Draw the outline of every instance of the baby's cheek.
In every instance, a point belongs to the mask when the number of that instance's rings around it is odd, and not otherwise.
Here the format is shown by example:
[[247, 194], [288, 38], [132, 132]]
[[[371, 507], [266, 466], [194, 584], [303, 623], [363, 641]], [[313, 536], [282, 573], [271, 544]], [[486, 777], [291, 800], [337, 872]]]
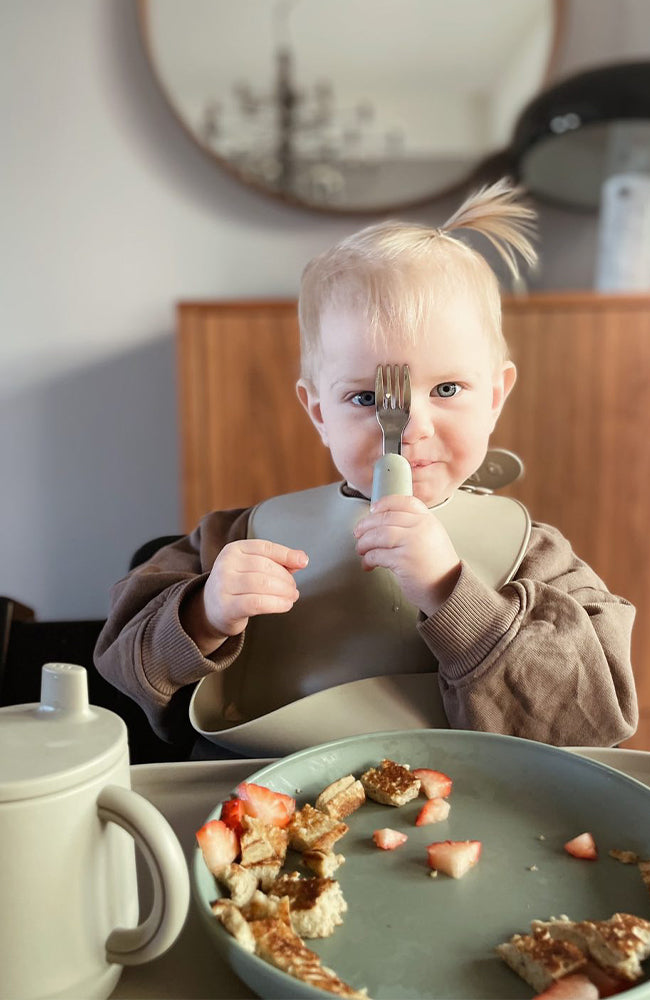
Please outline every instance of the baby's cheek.
[[479, 465], [484, 455], [488, 445], [489, 435], [486, 427], [479, 428], [468, 428], [466, 433], [456, 436], [454, 451], [457, 460], [470, 463], [478, 457]]

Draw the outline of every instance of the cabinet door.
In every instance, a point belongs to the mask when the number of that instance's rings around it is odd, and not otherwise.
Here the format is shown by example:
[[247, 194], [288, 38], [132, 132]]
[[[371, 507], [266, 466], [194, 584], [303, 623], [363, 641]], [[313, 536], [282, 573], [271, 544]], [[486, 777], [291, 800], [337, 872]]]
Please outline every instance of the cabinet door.
[[533, 519], [556, 525], [570, 541], [576, 553], [595, 568], [610, 590], [630, 600], [638, 608], [633, 641], [633, 659], [643, 716], [637, 741], [627, 745], [650, 746], [650, 553], [650, 297], [579, 295], [542, 295], [504, 302], [504, 327], [519, 377], [491, 440], [516, 452], [525, 463], [525, 477], [507, 491], [527, 505]]
[[300, 365], [296, 301], [183, 304], [178, 309], [178, 357], [184, 530], [191, 531], [202, 515], [212, 510], [249, 506], [269, 496], [332, 482], [339, 477], [327, 451], [297, 398], [294, 386]]

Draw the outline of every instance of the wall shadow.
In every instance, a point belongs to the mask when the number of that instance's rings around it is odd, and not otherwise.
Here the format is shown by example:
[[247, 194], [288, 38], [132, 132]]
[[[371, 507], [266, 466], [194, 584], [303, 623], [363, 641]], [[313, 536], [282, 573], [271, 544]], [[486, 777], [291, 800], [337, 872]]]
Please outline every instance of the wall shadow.
[[0, 592], [32, 605], [41, 619], [103, 617], [107, 611], [109, 586], [126, 573], [131, 553], [146, 540], [157, 535], [180, 531], [179, 474], [174, 338], [169, 333], [118, 356], [53, 379], [0, 400], [0, 442], [2, 550], [0, 557]]

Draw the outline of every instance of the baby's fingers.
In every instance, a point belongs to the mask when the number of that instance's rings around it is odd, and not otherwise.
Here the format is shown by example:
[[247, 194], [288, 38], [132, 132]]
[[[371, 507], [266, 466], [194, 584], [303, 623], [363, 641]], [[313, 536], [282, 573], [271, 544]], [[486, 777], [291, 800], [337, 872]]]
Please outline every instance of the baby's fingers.
[[402, 528], [398, 526], [382, 526], [368, 528], [357, 540], [356, 545], [356, 550], [360, 555], [364, 555], [372, 550], [379, 549], [383, 550], [396, 548], [403, 543], [404, 536], [404, 532]]
[[304, 568], [308, 562], [308, 555], [302, 550], [295, 549], [264, 539], [247, 539], [237, 543], [232, 543], [238, 545], [240, 551], [248, 555], [261, 557], [287, 569], [293, 571]]
[[252, 570], [233, 574], [230, 580], [230, 592], [234, 595], [247, 595], [274, 596], [294, 600], [298, 597], [298, 591], [293, 576], [285, 570], [281, 572], [271, 573], [261, 572]]
[[353, 531], [354, 536], [359, 540], [370, 534], [376, 537], [376, 532], [384, 530], [407, 530], [417, 526], [420, 522], [421, 515], [415, 515], [411, 512], [388, 509], [367, 515], [358, 521]]
[[288, 571], [274, 564], [277, 571], [275, 575], [256, 572], [233, 573], [226, 576], [219, 584], [214, 595], [213, 613], [212, 622], [226, 634], [233, 634], [243, 629], [250, 617], [265, 614], [285, 613], [291, 609], [300, 596], [292, 576]]
[[284, 613], [288, 612], [294, 605], [299, 595], [297, 589], [294, 594], [290, 596], [277, 595], [270, 593], [247, 593], [239, 595], [231, 595], [227, 608], [227, 613], [234, 619], [247, 619], [258, 615]]

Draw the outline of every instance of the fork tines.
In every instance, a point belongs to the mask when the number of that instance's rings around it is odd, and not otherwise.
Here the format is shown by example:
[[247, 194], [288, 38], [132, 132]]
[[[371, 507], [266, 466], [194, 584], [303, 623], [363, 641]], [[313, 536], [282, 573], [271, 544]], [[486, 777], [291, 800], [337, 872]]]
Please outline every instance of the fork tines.
[[403, 365], [400, 376], [400, 365], [391, 365], [387, 364], [383, 366], [378, 364], [376, 376], [375, 399], [377, 407], [389, 407], [393, 409], [400, 408], [408, 412], [410, 408], [410, 398], [411, 394], [410, 381], [410, 374], [408, 365]]
[[385, 366], [378, 365], [376, 375], [375, 398], [377, 419], [382, 429], [384, 445], [384, 455], [388, 452], [401, 454], [401, 440], [403, 431], [409, 419], [411, 398], [410, 375], [408, 365], [399, 366], [386, 364]]

